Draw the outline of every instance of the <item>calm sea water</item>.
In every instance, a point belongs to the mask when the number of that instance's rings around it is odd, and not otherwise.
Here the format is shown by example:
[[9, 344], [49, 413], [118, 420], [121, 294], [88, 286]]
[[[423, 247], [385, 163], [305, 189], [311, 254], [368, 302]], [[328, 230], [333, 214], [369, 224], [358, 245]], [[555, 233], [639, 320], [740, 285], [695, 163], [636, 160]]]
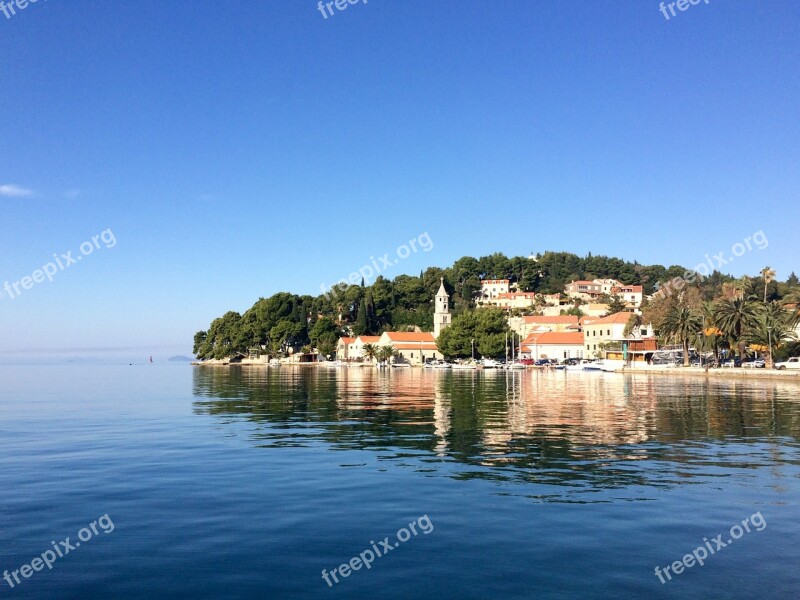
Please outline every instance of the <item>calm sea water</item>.
[[[90, 533], [91, 538], [13, 588], [0, 579], [0, 598], [454, 598], [796, 598], [800, 589], [800, 389], [794, 383], [735, 382], [593, 373], [377, 371], [373, 369], [211, 368], [180, 365], [96, 366], [79, 365], [39, 366], [0, 366], [0, 570], [15, 571], [69, 536], [74, 546], [82, 529], [107, 514], [114, 531]], [[653, 568], [672, 564], [719, 534], [726, 543], [732, 526], [759, 512], [766, 526], [749, 532], [662, 585]], [[388, 537], [392, 550], [329, 587], [322, 576]]]

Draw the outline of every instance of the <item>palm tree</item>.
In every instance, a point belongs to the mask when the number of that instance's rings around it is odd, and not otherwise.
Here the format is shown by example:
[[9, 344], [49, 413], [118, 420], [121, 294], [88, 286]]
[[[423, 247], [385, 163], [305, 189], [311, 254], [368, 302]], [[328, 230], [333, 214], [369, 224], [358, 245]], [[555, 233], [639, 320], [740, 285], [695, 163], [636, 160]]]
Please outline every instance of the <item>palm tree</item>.
[[787, 311], [789, 312], [790, 324], [796, 327], [800, 322], [800, 290], [795, 289], [788, 294], [783, 300], [783, 304]]
[[661, 329], [667, 338], [681, 343], [683, 347], [683, 359], [685, 368], [690, 365], [689, 348], [690, 339], [696, 336], [698, 331], [702, 325], [701, 317], [695, 311], [688, 307], [674, 306], [668, 311]]
[[773, 357], [775, 350], [785, 342], [797, 340], [792, 315], [781, 303], [773, 301], [766, 304], [764, 309], [759, 316], [757, 326], [747, 334], [748, 341], [766, 350], [766, 368], [771, 369], [774, 365]]
[[746, 297], [750, 296], [752, 292], [753, 282], [748, 275], [742, 275], [734, 284], [741, 297]]
[[386, 345], [379, 348], [377, 355], [379, 361], [387, 363], [394, 357], [399, 353], [390, 345]]
[[776, 274], [776, 272], [768, 266], [761, 270], [761, 274], [764, 281], [764, 303], [767, 304], [767, 288], [769, 283], [773, 281]]
[[377, 356], [378, 352], [378, 347], [374, 344], [368, 343], [363, 345], [362, 351], [363, 355], [370, 363], [374, 362]]
[[706, 351], [710, 348], [713, 352], [715, 364], [720, 365], [719, 348], [719, 340], [725, 334], [717, 327], [714, 312], [714, 303], [710, 301], [705, 301], [701, 308], [701, 316], [703, 323], [703, 328], [697, 342], [699, 347]]
[[717, 327], [730, 339], [733, 345], [738, 345], [740, 359], [744, 357], [746, 344], [744, 336], [747, 332], [757, 326], [760, 307], [755, 303], [742, 297], [719, 301], [715, 307], [714, 314]]

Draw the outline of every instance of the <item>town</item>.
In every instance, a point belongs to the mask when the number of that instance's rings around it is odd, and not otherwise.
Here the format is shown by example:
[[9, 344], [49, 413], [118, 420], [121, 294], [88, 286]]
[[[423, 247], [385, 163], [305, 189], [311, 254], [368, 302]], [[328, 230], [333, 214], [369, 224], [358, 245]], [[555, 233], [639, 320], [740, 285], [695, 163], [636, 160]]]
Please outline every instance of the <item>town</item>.
[[[301, 321], [299, 325], [269, 328], [261, 344], [235, 350], [229, 342], [225, 354], [210, 355], [210, 350], [219, 349], [219, 323], [195, 336], [195, 351], [203, 364], [320, 364], [332, 367], [418, 367], [467, 370], [541, 368], [571, 370], [665, 369], [680, 366], [702, 368], [796, 370], [800, 326], [797, 278], [793, 273], [785, 284], [775, 281], [775, 273], [767, 266], [758, 277], [734, 279], [712, 274], [713, 293], [696, 285], [668, 293], [656, 281], [651, 284], [652, 293], [646, 294], [644, 285], [626, 283], [615, 278], [570, 279], [559, 292], [549, 293], [521, 290], [524, 278], [484, 278], [472, 290], [462, 285], [459, 310], [454, 311], [451, 300], [454, 289], [441, 273], [433, 300], [432, 319], [398, 328], [380, 324], [374, 299], [384, 281], [369, 287], [352, 285], [353, 294], [341, 298], [335, 320], [320, 313], [313, 322], [295, 298], [291, 312]], [[537, 268], [547, 258], [533, 255], [527, 259]], [[244, 317], [229, 313], [223, 319], [252, 320], [246, 312]], [[431, 284], [422, 273], [423, 288]], [[424, 311], [425, 299], [415, 298]]]

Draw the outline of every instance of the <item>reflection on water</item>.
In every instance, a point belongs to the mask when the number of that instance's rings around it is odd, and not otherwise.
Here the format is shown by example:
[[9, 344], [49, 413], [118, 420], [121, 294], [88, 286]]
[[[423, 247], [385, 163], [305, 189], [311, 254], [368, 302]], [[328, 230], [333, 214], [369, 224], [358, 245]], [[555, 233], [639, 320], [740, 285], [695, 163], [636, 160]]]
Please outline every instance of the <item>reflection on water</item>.
[[382, 462], [414, 468], [426, 474], [463, 478], [480, 478], [531, 487], [504, 491], [562, 500], [576, 493], [585, 502], [585, 493], [612, 489], [708, 483], [734, 473], [740, 478], [759, 468], [771, 468], [775, 486], [780, 487], [781, 465], [800, 465], [797, 439], [800, 432], [800, 403], [796, 402], [798, 387], [794, 383], [726, 381], [661, 376], [555, 372], [451, 371], [299, 368], [201, 368], [194, 368], [195, 413], [212, 415], [230, 427], [233, 435], [245, 435], [258, 447], [302, 446], [374, 452]]

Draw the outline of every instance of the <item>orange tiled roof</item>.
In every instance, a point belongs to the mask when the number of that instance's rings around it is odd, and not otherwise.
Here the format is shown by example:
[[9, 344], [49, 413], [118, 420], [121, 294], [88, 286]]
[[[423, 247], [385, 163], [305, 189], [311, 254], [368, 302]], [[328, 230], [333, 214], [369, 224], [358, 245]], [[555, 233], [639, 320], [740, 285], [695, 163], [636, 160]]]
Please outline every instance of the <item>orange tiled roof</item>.
[[342, 337], [341, 336], [340, 341], [345, 344], [350, 344], [354, 342], [356, 338], [354, 337]]
[[386, 334], [392, 342], [423, 342], [436, 343], [432, 333], [426, 332], [386, 332]]
[[380, 339], [381, 336], [366, 336], [362, 335], [355, 339], [359, 339], [365, 344], [369, 343], [372, 344], [377, 343]]
[[605, 317], [600, 317], [595, 319], [591, 318], [587, 319], [584, 323], [584, 325], [626, 324], [633, 313], [625, 312], [621, 312]]

